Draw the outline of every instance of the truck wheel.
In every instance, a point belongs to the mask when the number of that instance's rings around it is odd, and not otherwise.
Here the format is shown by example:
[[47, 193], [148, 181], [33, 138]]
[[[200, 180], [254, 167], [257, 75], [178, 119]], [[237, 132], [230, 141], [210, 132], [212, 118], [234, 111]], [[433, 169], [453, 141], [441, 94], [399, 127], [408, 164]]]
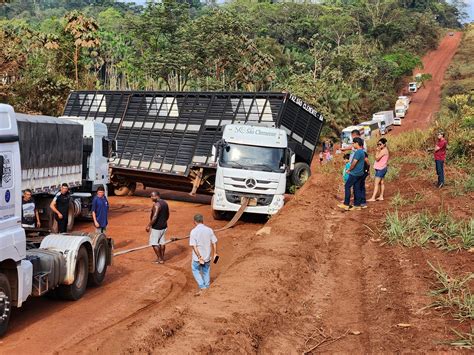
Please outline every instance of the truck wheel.
[[133, 196], [136, 190], [137, 186], [138, 185], [134, 182], [128, 185], [129, 190], [128, 194], [129, 196]]
[[213, 210], [212, 209], [212, 214], [214, 219], [217, 220], [225, 220], [227, 216], [227, 213], [225, 211]]
[[84, 294], [86, 289], [88, 278], [88, 255], [86, 250], [84, 246], [81, 246], [78, 252], [76, 263], [75, 271], [74, 280], [73, 284], [69, 285], [60, 285], [58, 291], [61, 298], [69, 300], [77, 300], [81, 298]]
[[73, 230], [74, 224], [75, 214], [74, 207], [74, 203], [71, 201], [69, 204], [68, 213], [68, 217], [67, 232], [71, 232]]
[[130, 193], [130, 189], [126, 186], [121, 186], [119, 187], [114, 189], [114, 194], [117, 196], [126, 196]]
[[108, 247], [107, 242], [104, 238], [101, 237], [100, 241], [97, 243], [95, 251], [95, 271], [89, 274], [88, 283], [91, 286], [100, 286], [102, 283], [105, 277], [107, 269], [107, 251]]
[[292, 184], [297, 186], [299, 187], [303, 186], [306, 181], [308, 180], [311, 175], [311, 173], [310, 168], [308, 164], [301, 162], [295, 163], [295, 167], [291, 175], [291, 180]]
[[8, 325], [10, 317], [11, 311], [11, 290], [10, 285], [8, 279], [4, 274], [0, 274], [0, 337], [6, 332]]

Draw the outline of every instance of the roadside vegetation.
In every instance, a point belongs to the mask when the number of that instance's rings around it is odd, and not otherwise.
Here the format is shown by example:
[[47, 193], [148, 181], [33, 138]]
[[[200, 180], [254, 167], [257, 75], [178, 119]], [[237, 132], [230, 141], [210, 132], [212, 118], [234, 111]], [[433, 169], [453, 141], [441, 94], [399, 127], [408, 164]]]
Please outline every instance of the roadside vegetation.
[[[434, 271], [436, 278], [435, 288], [429, 292], [434, 301], [428, 307], [449, 313], [452, 317], [460, 322], [470, 322], [474, 321], [474, 295], [470, 287], [474, 280], [474, 273], [470, 272], [466, 274], [455, 277], [449, 274], [440, 266], [435, 266], [429, 263], [430, 267]], [[453, 335], [452, 339], [444, 342], [444, 343], [461, 348], [470, 349], [474, 348], [474, 327], [471, 327], [470, 332], [461, 332], [452, 328]]]
[[0, 37], [4, 45], [0, 49], [0, 69], [5, 85], [0, 85], [0, 96], [20, 110], [56, 115], [61, 113], [64, 102], [71, 89], [216, 90], [278, 91], [289, 90], [320, 110], [326, 118], [324, 137], [337, 136], [340, 129], [375, 111], [390, 107], [403, 84], [401, 79], [421, 64], [420, 55], [436, 47], [444, 27], [459, 27], [461, 10], [447, 1], [411, 2], [390, 0], [346, 2], [327, 0], [316, 3], [304, 3], [237, 0], [218, 5], [211, 2], [165, 0], [141, 6], [108, 0], [99, 2], [54, 0], [50, 1], [24, 1], [7, 3], [0, 7]]
[[[419, 246], [424, 247], [432, 244], [441, 249], [448, 251], [469, 250], [474, 247], [474, 219], [466, 220], [456, 220], [450, 212], [441, 211], [435, 214], [427, 212], [401, 214], [398, 210], [387, 213], [385, 220], [385, 227], [383, 234], [390, 244], [400, 244], [407, 247], [412, 247]], [[421, 195], [415, 196], [414, 199], [422, 199]], [[403, 201], [408, 201], [404, 198]]]
[[[392, 196], [390, 203], [394, 210], [387, 212], [381, 233], [389, 244], [407, 247], [435, 247], [447, 252], [454, 258], [460, 253], [474, 253], [474, 220], [471, 215], [464, 218], [456, 217], [457, 205], [453, 203], [451, 209], [446, 209], [443, 205], [436, 210], [427, 203], [431, 192], [410, 185], [415, 181], [423, 181], [427, 187], [436, 179], [434, 170], [433, 151], [437, 131], [444, 131], [448, 142], [446, 169], [447, 182], [445, 191], [441, 191], [441, 201], [449, 199], [462, 199], [472, 202], [474, 192], [474, 66], [471, 59], [474, 48], [474, 25], [469, 25], [464, 32], [462, 42], [447, 72], [443, 89], [441, 109], [437, 114], [431, 129], [423, 131], [417, 130], [400, 134], [389, 143], [394, 156], [390, 163], [392, 168], [404, 171], [406, 177], [403, 183], [405, 187]], [[433, 301], [428, 307], [447, 314], [455, 320], [460, 322], [458, 329], [452, 329], [452, 339], [439, 341], [445, 344], [468, 349], [474, 348], [474, 328], [472, 324], [474, 317], [474, 295], [472, 289], [474, 282], [474, 275], [471, 264], [467, 263], [462, 267], [467, 271], [456, 276], [450, 275], [442, 266], [428, 263], [434, 272], [436, 283], [434, 287], [429, 293]]]

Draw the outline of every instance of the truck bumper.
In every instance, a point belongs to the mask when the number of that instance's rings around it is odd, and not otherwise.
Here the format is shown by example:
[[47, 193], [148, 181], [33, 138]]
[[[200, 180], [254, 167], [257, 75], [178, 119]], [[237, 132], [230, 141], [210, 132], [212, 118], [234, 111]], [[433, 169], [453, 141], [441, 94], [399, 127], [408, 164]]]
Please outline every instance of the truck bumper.
[[[225, 190], [217, 188], [215, 188], [214, 193], [212, 200], [212, 209], [219, 211], [230, 211], [235, 212], [239, 210], [241, 206], [241, 204], [229, 202], [226, 197]], [[251, 213], [272, 215], [277, 213], [284, 205], [284, 195], [273, 195], [272, 201], [269, 205], [263, 206], [253, 206], [249, 205], [245, 210], [246, 213]], [[252, 198], [252, 194], [249, 194], [248, 197]]]

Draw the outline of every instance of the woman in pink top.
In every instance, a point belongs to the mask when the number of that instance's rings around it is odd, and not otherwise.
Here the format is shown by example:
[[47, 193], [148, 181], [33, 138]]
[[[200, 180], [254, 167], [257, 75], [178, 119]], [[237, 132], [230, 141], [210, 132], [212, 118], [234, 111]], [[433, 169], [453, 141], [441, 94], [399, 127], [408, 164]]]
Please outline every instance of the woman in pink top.
[[[377, 200], [381, 201], [384, 200], [384, 192], [385, 188], [384, 183], [384, 178], [387, 172], [388, 168], [389, 152], [387, 146], [387, 140], [384, 138], [382, 138], [378, 141], [376, 150], [374, 167], [375, 169], [375, 176], [374, 189], [372, 197], [366, 201], [374, 202]], [[379, 191], [379, 184], [380, 186], [380, 194], [378, 198], [376, 198]]]

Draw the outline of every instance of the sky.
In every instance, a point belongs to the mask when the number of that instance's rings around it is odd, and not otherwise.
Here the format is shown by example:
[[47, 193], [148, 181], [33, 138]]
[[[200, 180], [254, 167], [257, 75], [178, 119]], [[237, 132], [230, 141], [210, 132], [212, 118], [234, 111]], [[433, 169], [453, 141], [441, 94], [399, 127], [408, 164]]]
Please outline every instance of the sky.
[[[474, 21], [474, 0], [464, 0], [464, 1], [468, 6], [466, 10], [467, 14], [468, 12], [468, 17], [467, 21], [470, 22]], [[121, 0], [124, 2], [134, 2], [137, 4], [141, 4], [141, 5], [145, 4], [147, 0]], [[217, 1], [220, 2], [222, 1]]]

